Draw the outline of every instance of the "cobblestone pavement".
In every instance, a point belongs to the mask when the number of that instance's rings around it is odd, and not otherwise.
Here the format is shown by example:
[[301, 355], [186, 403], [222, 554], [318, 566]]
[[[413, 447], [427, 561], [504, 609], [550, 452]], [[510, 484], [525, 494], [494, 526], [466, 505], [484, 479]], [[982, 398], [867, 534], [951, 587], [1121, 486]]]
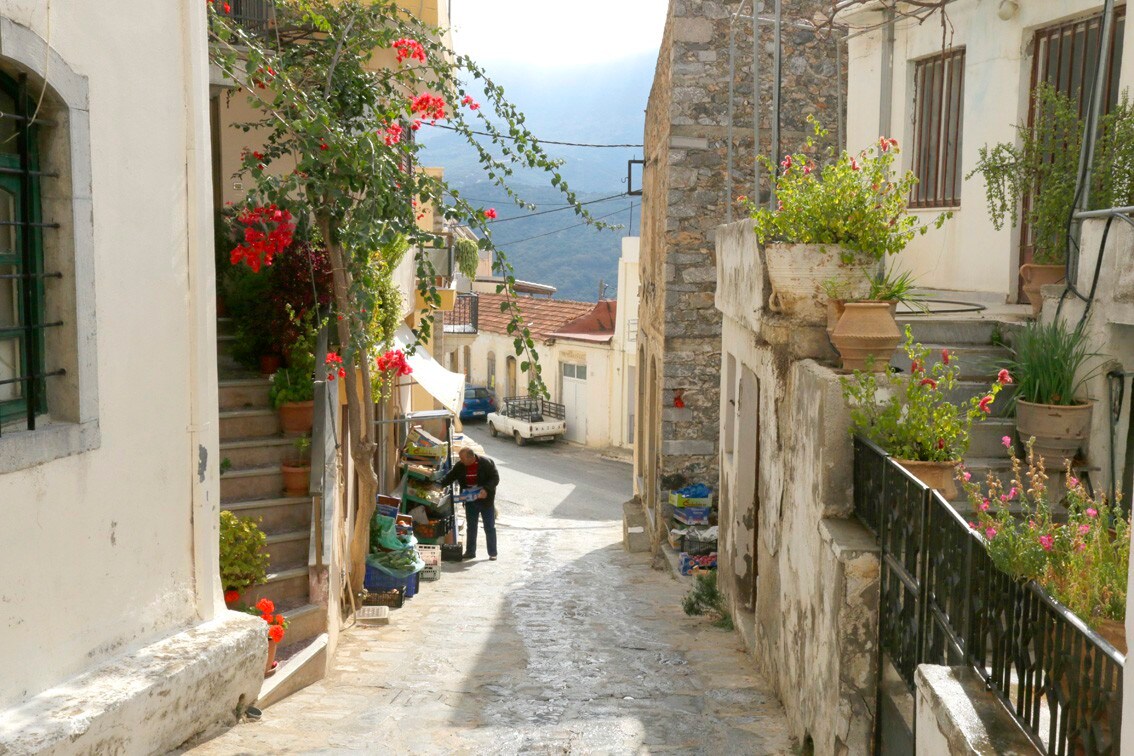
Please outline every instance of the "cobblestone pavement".
[[743, 651], [738, 636], [681, 613], [680, 599], [687, 586], [663, 571], [651, 570], [649, 556], [626, 553], [621, 546], [621, 502], [629, 496], [629, 467], [564, 444], [517, 447], [474, 434], [500, 466], [502, 481], [498, 496], [500, 561], [489, 562], [483, 548], [475, 561], [443, 565], [443, 576], [392, 614], [389, 627], [354, 627], [343, 633], [332, 671], [324, 680], [265, 710], [262, 721], [243, 723], [192, 751], [196, 754], [369, 752], [426, 754], [489, 753], [515, 754], [654, 753], [782, 754], [795, 752], [780, 704]]

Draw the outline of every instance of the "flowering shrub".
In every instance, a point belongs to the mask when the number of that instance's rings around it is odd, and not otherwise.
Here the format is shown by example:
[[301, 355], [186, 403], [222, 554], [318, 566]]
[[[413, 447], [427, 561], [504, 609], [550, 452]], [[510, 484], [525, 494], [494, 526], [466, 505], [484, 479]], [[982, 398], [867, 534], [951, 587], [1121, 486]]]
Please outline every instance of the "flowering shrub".
[[906, 326], [904, 350], [911, 361], [911, 371], [905, 374], [878, 374], [868, 371], [854, 371], [853, 377], [841, 379], [843, 394], [851, 409], [852, 432], [871, 440], [896, 458], [917, 461], [947, 462], [961, 460], [968, 448], [971, 425], [991, 413], [992, 404], [1003, 385], [1012, 381], [1004, 370], [986, 394], [959, 405], [948, 401], [946, 394], [956, 386], [960, 372], [957, 360], [948, 350], [942, 350], [941, 360], [929, 367], [929, 348], [913, 342], [911, 328]]
[[[928, 230], [907, 214], [907, 199], [917, 180], [911, 171], [896, 180], [891, 179], [892, 165], [899, 151], [897, 140], [881, 137], [877, 145], [854, 155], [844, 152], [835, 159], [830, 148], [826, 150], [827, 163], [821, 166], [809, 153], [815, 149], [815, 138], [826, 137], [827, 133], [813, 116], [807, 116], [815, 135], [807, 139], [805, 152], [787, 155], [778, 166], [766, 158], [760, 158], [774, 180], [777, 202], [776, 212], [761, 206], [753, 214], [757, 236], [761, 243], [774, 242], [840, 245], [844, 262], [881, 260], [885, 255], [899, 253], [915, 235]], [[935, 221], [938, 228], [948, 215], [944, 213]]]
[[1016, 577], [1035, 580], [1074, 613], [1093, 626], [1103, 619], [1123, 620], [1125, 612], [1130, 536], [1128, 523], [1120, 511], [1093, 497], [1068, 468], [1066, 472], [1066, 522], [1057, 521], [1052, 512], [1052, 498], [1042, 457], [1035, 456], [1032, 446], [1034, 439], [1027, 442], [1027, 470], [1016, 456], [1010, 438], [1006, 438], [1012, 464], [1013, 476], [1008, 491], [994, 474], [990, 473], [983, 489], [962, 469], [958, 476], [976, 513], [976, 521], [969, 523], [984, 539], [993, 562], [1002, 570]]
[[376, 365], [379, 371], [384, 374], [393, 374], [399, 376], [411, 375], [412, 371], [412, 367], [407, 362], [405, 353], [399, 349], [392, 349], [377, 358]]
[[247, 208], [236, 217], [236, 221], [244, 227], [242, 241], [231, 250], [231, 262], [235, 265], [242, 262], [255, 272], [259, 272], [262, 266], [270, 266], [275, 255], [291, 245], [295, 228], [291, 213], [273, 204], [265, 206]]
[[283, 615], [275, 613], [275, 604], [267, 598], [261, 598], [255, 606], [243, 609], [246, 613], [258, 616], [268, 624], [268, 636], [271, 641], [278, 643], [282, 640], [289, 623]]
[[327, 381], [334, 381], [336, 376], [342, 378], [346, 376], [343, 360], [342, 356], [335, 352], [329, 352], [325, 358], [325, 367], [327, 370]]

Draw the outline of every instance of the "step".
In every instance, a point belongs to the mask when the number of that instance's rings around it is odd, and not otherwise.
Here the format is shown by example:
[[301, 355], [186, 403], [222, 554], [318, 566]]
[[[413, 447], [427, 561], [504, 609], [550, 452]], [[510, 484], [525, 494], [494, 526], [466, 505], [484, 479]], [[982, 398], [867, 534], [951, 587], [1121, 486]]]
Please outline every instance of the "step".
[[307, 603], [282, 611], [289, 624], [284, 638], [279, 649], [290, 649], [315, 637], [326, 630], [327, 616], [327, 608], [316, 604]]
[[[944, 392], [945, 397], [954, 404], [962, 404], [967, 402], [972, 398], [981, 398], [989, 394], [992, 380], [976, 380], [974, 381], [958, 381], [953, 388]], [[1012, 384], [1005, 384], [997, 395], [991, 407], [991, 417], [1014, 417], [1014, 408], [1011, 400], [1016, 391], [1016, 386]]]
[[269, 391], [272, 383], [267, 379], [260, 377], [252, 377], [243, 379], [223, 379], [219, 381], [219, 407], [222, 411], [226, 410], [257, 409], [270, 408]]
[[996, 339], [1011, 340], [1011, 336], [1021, 327], [1019, 323], [980, 318], [972, 318], [921, 316], [903, 316], [900, 312], [897, 318], [899, 327], [903, 332], [906, 325], [910, 325], [915, 341], [922, 343], [968, 345], [991, 345]]
[[235, 320], [230, 317], [218, 317], [216, 320], [216, 332], [218, 336], [223, 335], [229, 335], [233, 333], [235, 329]]
[[284, 532], [310, 528], [313, 504], [311, 497], [280, 497], [274, 498], [250, 500], [222, 503], [222, 509], [229, 510], [242, 517], [249, 517], [258, 522], [265, 532]]
[[307, 640], [303, 648], [281, 661], [275, 673], [265, 679], [256, 702], [257, 708], [264, 709], [282, 700], [324, 677], [328, 666], [328, 637], [326, 633], [321, 633]]
[[[996, 376], [1000, 368], [1005, 366], [1010, 357], [1010, 352], [1002, 346], [961, 344], [961, 345], [926, 343], [929, 353], [927, 370], [942, 361], [942, 350], [948, 349], [951, 360], [955, 360], [959, 368], [958, 380], [991, 380]], [[911, 363], [903, 349], [899, 348], [890, 364], [905, 372], [909, 371]]]
[[[970, 435], [970, 445], [968, 451], [968, 456], [976, 458], [994, 458], [1000, 456], [1007, 458], [1007, 451], [1002, 442], [1003, 437], [1007, 436], [1015, 442], [1016, 436], [1016, 426], [1015, 419], [1011, 417], [998, 417], [994, 411], [994, 415], [973, 425]], [[1000, 403], [1002, 397], [998, 397], [993, 406]]]
[[216, 337], [216, 342], [218, 358], [225, 357], [231, 357], [233, 347], [235, 340], [235, 336], [228, 334], [222, 334], [218, 333]]
[[242, 600], [249, 605], [253, 605], [261, 598], [268, 598], [279, 606], [293, 606], [306, 604], [308, 600], [309, 590], [308, 566], [304, 565], [277, 572], [269, 572], [266, 583], [247, 589], [242, 595]]
[[269, 532], [265, 549], [270, 556], [269, 571], [281, 571], [308, 564], [310, 533], [309, 529], [302, 530], [279, 532]]
[[249, 409], [245, 410], [222, 410], [219, 416], [220, 424], [219, 428], [221, 441], [278, 436], [281, 431], [277, 411], [270, 409]]
[[261, 439], [243, 439], [231, 441], [225, 441], [220, 444], [220, 459], [228, 459], [233, 470], [278, 465], [285, 461], [298, 457], [298, 451], [292, 438], [265, 438]]
[[270, 498], [280, 496], [284, 490], [282, 475], [279, 464], [259, 467], [229, 470], [220, 476], [221, 501], [223, 502]]

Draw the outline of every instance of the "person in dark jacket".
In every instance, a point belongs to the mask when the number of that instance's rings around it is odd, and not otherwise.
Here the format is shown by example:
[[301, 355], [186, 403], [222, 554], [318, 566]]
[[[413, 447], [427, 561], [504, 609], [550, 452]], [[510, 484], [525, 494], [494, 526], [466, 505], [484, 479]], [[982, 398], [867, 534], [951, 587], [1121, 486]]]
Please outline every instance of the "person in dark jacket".
[[464, 559], [474, 559], [476, 555], [477, 541], [478, 519], [483, 519], [488, 552], [490, 560], [497, 560], [497, 548], [494, 501], [496, 489], [499, 483], [499, 476], [495, 463], [487, 457], [475, 454], [471, 449], [466, 448], [459, 451], [459, 460], [439, 482], [444, 486], [457, 482], [462, 490], [477, 487], [481, 489], [475, 501], [465, 502], [467, 526], [467, 537]]

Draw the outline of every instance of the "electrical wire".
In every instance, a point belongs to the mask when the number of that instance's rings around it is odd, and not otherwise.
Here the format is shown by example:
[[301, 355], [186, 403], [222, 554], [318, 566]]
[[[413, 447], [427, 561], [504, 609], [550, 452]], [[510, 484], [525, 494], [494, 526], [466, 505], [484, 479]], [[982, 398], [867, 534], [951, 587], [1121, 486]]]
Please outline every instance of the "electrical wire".
[[[495, 220], [487, 221], [487, 225], [522, 219], [531, 218], [542, 215], [559, 212], [574, 208], [576, 205], [566, 205], [564, 206], [538, 212], [504, 218]], [[579, 203], [579, 206], [583, 206], [612, 200], [627, 196], [625, 192], [602, 198]]]
[[[496, 246], [502, 247], [517, 244], [552, 235], [582, 226], [591, 225], [587, 222], [582, 222], [553, 231], [521, 239], [501, 243]], [[601, 220], [625, 211], [619, 208], [619, 210], [600, 216], [595, 217], [591, 220]], [[631, 211], [640, 205], [632, 204], [629, 209]]]
[[[533, 138], [531, 141], [535, 142], [541, 145], [553, 145], [575, 147], [598, 148], [642, 148], [643, 144], [615, 144], [593, 143], [580, 143]], [[493, 134], [489, 132], [470, 130], [470, 133], [482, 136], [493, 137], [512, 140], [516, 138], [505, 134]], [[437, 123], [421, 122], [427, 125], [452, 131], [460, 131], [455, 127]]]

